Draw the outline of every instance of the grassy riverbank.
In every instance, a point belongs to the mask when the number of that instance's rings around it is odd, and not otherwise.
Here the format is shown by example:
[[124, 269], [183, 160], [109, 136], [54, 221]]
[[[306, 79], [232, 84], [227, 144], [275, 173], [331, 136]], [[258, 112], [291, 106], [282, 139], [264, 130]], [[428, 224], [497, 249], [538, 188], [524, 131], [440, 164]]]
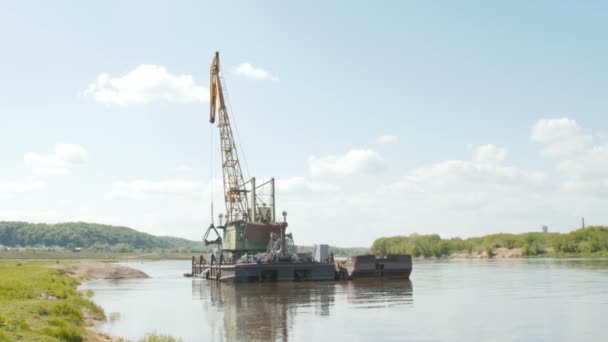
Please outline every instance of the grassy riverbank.
[[[0, 259], [17, 259], [54, 260], [93, 260], [116, 261], [151, 260], [190, 260], [193, 256], [208, 255], [210, 252], [200, 253], [192, 253], [188, 252], [184, 253], [174, 252], [133, 252], [127, 253], [107, 252], [81, 251], [77, 252], [68, 250], [56, 251], [29, 249], [25, 248], [21, 250], [14, 249], [8, 250], [0, 250]], [[330, 249], [336, 257], [348, 256], [369, 253], [369, 248], [357, 247], [347, 248], [330, 246]], [[314, 248], [311, 246], [298, 246], [299, 252], [313, 252]]]
[[[56, 266], [72, 264], [78, 261], [66, 261], [58, 263], [54, 261], [12, 260], [0, 261], [0, 342], [25, 341], [59, 341], [78, 342], [82, 341], [103, 342], [110, 342], [127, 341], [97, 332], [94, 328], [95, 324], [106, 319], [103, 310], [89, 299], [92, 295], [91, 291], [81, 292], [77, 288], [81, 280], [69, 275]], [[182, 340], [167, 335], [149, 334], [137, 341], [142, 342], [174, 342]]]
[[399, 253], [404, 253], [419, 257], [482, 256], [491, 257], [498, 251], [515, 251], [512, 256], [577, 257], [596, 257], [608, 256], [608, 227], [600, 226], [594, 226], [580, 229], [567, 233], [547, 233], [537, 232], [518, 234], [511, 234], [503, 233], [465, 239], [459, 238], [442, 239], [439, 235], [418, 235], [387, 237], [376, 239], [371, 248], [372, 252], [376, 254]]
[[52, 267], [55, 263], [38, 261], [0, 261], [0, 328], [0, 341], [103, 341], [104, 337], [85, 327], [96, 320], [101, 320], [105, 319], [104, 311], [76, 289], [79, 281], [67, 275], [60, 270]]
[[195, 255], [199, 253], [175, 253], [171, 252], [135, 253], [92, 252], [88, 251], [76, 252], [66, 251], [29, 250], [31, 249], [17, 250], [0, 250], [0, 259], [26, 259], [49, 260], [94, 260], [117, 261], [144, 260], [186, 260], [190, 259]]

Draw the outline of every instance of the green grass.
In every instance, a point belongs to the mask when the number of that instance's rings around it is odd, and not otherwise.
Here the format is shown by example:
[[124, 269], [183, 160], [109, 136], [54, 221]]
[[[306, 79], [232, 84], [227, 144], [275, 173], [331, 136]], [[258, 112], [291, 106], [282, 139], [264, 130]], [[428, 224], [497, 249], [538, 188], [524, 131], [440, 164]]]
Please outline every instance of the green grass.
[[179, 342], [184, 341], [180, 338], [176, 338], [169, 335], [165, 335], [153, 333], [149, 333], [151, 334], [147, 334], [144, 338], [138, 340], [138, 342]]
[[86, 336], [84, 311], [94, 319], [105, 319], [102, 309], [86, 298], [77, 289], [78, 281], [66, 275], [60, 270], [49, 267], [56, 263], [37, 261], [0, 261], [0, 341], [84, 341]]
[[[85, 329], [87, 318], [105, 321], [106, 317], [102, 309], [90, 300], [94, 294], [92, 290], [80, 291], [77, 288], [79, 281], [52, 266], [72, 263], [73, 261], [9, 260], [0, 260], [0, 342], [24, 341], [33, 342], [42, 341], [47, 342], [60, 341], [77, 342], [93, 340], [97, 340], [97, 335]], [[152, 333], [139, 340], [146, 342], [177, 342], [183, 340], [167, 335], [161, 335]]]
[[22, 251], [14, 250], [0, 250], [0, 259], [23, 259], [46, 260], [95, 260], [99, 262], [114, 262], [126, 260], [166, 260], [177, 259], [182, 260], [191, 259], [191, 257], [202, 253], [182, 253], [166, 252], [148, 253], [144, 252], [140, 253], [123, 253], [82, 251], [84, 252], [58, 251], [36, 250], [26, 250]]

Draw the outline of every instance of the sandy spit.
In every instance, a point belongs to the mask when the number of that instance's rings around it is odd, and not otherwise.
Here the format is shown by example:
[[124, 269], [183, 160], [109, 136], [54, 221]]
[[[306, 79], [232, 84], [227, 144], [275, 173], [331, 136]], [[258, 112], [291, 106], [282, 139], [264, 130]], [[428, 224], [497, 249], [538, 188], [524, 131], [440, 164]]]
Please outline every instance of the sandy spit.
[[79, 277], [84, 277], [96, 279], [119, 279], [142, 278], [150, 278], [147, 274], [139, 270], [124, 266], [111, 263], [89, 262], [84, 262], [60, 267], [67, 273]]

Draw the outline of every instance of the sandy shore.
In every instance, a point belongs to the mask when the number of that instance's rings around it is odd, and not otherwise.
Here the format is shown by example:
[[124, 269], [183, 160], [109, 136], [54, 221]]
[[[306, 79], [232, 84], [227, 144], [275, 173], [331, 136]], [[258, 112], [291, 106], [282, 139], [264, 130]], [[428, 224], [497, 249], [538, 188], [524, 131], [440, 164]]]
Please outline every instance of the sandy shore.
[[79, 277], [84, 277], [92, 279], [119, 279], [142, 278], [150, 278], [147, 274], [139, 270], [124, 266], [111, 263], [89, 262], [82, 262], [74, 264], [60, 267], [62, 269], [67, 273]]
[[[515, 248], [509, 249], [501, 247], [492, 249], [493, 258], [515, 258], [524, 257], [523, 252], [521, 248]], [[457, 258], [461, 259], [468, 258], [487, 258], [488, 256], [486, 251], [481, 252], [465, 253], [454, 253], [449, 256], [451, 258]]]
[[[147, 274], [141, 271], [125, 266], [109, 263], [105, 263], [88, 261], [69, 265], [62, 265], [57, 267], [63, 270], [68, 274], [74, 277], [87, 280], [100, 279], [120, 279], [143, 278], [150, 278]], [[128, 340], [121, 338], [108, 335], [98, 330], [98, 325], [104, 321], [85, 310], [83, 313], [84, 323], [86, 331], [85, 340], [93, 342], [127, 342]]]

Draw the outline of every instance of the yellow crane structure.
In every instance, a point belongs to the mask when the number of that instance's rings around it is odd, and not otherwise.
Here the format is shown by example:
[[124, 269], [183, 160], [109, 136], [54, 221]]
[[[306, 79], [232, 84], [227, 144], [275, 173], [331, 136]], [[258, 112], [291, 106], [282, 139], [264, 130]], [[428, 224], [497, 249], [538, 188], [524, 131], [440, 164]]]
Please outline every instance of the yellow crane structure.
[[[287, 222], [277, 223], [275, 211], [274, 178], [257, 186], [255, 177], [245, 182], [243, 175], [232, 128], [225, 99], [220, 71], [220, 54], [216, 52], [212, 61], [210, 69], [210, 115], [209, 120], [212, 125], [216, 122], [220, 132], [220, 146], [222, 159], [223, 189], [225, 208], [225, 215], [220, 217], [219, 227], [215, 227], [212, 222], [204, 237], [205, 244], [220, 244], [224, 251], [230, 252], [236, 257], [249, 252], [261, 252], [267, 250], [271, 233], [284, 236]], [[217, 238], [209, 241], [209, 235], [213, 230]], [[218, 233], [217, 229], [223, 229], [223, 234]], [[224, 217], [225, 224], [221, 225]]]
[[247, 219], [249, 206], [246, 189], [232, 130], [225, 102], [220, 75], [220, 65], [219, 52], [216, 52], [211, 65], [210, 72], [210, 123], [214, 124], [217, 115], [219, 118], [218, 126], [220, 131], [220, 140], [222, 156], [222, 168], [223, 174], [224, 196], [226, 207], [226, 218], [227, 222]]

